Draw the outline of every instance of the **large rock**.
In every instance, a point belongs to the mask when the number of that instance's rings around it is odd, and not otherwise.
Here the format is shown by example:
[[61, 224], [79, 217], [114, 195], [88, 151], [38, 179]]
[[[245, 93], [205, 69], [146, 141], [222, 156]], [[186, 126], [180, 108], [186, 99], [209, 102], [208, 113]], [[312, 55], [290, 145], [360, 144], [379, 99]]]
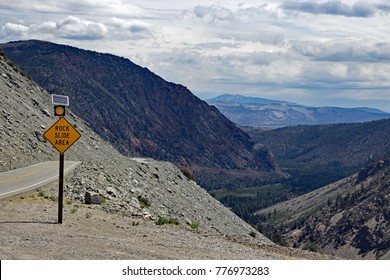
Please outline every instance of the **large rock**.
[[85, 204], [101, 204], [103, 202], [103, 198], [98, 194], [87, 191], [85, 195]]

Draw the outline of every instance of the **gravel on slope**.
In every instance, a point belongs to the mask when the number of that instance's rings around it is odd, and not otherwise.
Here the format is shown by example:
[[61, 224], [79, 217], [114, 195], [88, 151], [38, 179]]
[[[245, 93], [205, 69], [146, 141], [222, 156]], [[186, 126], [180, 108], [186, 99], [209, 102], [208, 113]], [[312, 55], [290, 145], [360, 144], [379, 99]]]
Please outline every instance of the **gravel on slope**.
[[57, 224], [58, 205], [55, 198], [56, 192], [56, 186], [52, 185], [32, 192], [2, 200], [0, 206], [0, 259], [88, 259], [92, 260], [109, 259], [242, 259], [325, 259], [331, 257], [312, 253], [241, 239], [234, 240], [223, 235], [197, 229], [192, 229], [187, 225], [156, 225], [154, 221], [146, 220], [103, 211], [99, 206], [83, 205], [69, 199], [65, 199], [63, 224]]

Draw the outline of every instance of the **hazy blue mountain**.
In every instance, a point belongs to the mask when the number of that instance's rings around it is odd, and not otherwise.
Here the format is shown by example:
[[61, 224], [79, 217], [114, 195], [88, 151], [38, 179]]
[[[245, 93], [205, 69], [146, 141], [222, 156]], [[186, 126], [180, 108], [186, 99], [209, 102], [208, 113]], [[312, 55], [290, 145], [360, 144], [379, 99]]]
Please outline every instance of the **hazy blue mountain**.
[[211, 99], [205, 100], [211, 105], [215, 106], [226, 116], [235, 123], [244, 126], [267, 127], [272, 128], [305, 124], [309, 125], [324, 124], [349, 123], [364, 122], [386, 118], [390, 118], [390, 114], [377, 109], [361, 107], [357, 108], [323, 107], [312, 107], [290, 102], [251, 97], [239, 95], [234, 95], [224, 94]]

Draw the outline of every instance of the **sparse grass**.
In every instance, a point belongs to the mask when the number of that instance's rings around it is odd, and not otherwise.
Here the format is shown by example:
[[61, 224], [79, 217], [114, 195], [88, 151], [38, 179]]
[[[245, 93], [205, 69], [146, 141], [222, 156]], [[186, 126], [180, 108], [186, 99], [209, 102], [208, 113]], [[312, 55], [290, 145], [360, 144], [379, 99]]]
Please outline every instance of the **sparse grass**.
[[15, 66], [15, 64], [11, 61], [6, 58], [6, 62], [10, 67], [14, 68]]
[[193, 174], [188, 170], [184, 168], [182, 168], [180, 169], [183, 174], [184, 175], [190, 180], [195, 181], [195, 178]]
[[103, 197], [102, 196], [102, 200], [100, 204], [101, 205], [106, 205], [107, 203], [107, 199]]
[[76, 208], [76, 204], [71, 210], [72, 215], [73, 214], [77, 212], [78, 208], [77, 206]]
[[310, 244], [305, 245], [303, 249], [306, 250], [313, 252], [318, 252], [318, 247], [317, 245], [313, 243], [308, 243]]
[[2, 56], [7, 64], [11, 67], [12, 67], [14, 71], [20, 74], [25, 77], [26, 77], [30, 80], [33, 80], [31, 76], [27, 74], [15, 65], [15, 63], [8, 59], [3, 50], [0, 50], [0, 56]]
[[256, 238], [256, 234], [257, 235], [255, 231], [251, 231], [249, 234], [251, 237]]
[[150, 207], [151, 204], [149, 199], [147, 197], [140, 195], [139, 197], [138, 195], [138, 200], [140, 203], [142, 207], [146, 208]]
[[159, 217], [159, 219], [154, 223], [157, 225], [172, 224], [177, 225], [179, 224], [176, 218]]
[[197, 230], [199, 227], [199, 223], [197, 222], [193, 222], [191, 225], [191, 229]]
[[85, 216], [87, 219], [91, 218], [92, 217], [92, 213], [91, 212], [87, 212]]

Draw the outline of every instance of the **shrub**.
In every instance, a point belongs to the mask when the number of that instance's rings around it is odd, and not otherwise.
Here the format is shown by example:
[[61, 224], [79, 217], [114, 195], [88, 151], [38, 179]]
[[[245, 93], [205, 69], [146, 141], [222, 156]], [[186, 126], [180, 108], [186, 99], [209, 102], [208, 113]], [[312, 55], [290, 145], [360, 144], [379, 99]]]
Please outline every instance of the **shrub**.
[[195, 177], [194, 176], [191, 172], [184, 168], [182, 168], [180, 169], [183, 174], [184, 175], [190, 180], [195, 181]]
[[199, 228], [199, 223], [195, 222], [194, 221], [191, 225], [191, 229], [194, 229], [195, 230]]
[[138, 201], [140, 202], [141, 206], [145, 207], [146, 208], [150, 206], [151, 205], [150, 200], [146, 197], [141, 195], [139, 196], [138, 197]]
[[303, 249], [306, 250], [313, 252], [318, 252], [318, 247], [317, 245], [313, 243], [308, 243], [310, 244], [306, 244]]
[[176, 218], [159, 217], [159, 219], [154, 223], [157, 225], [172, 224], [177, 225], [179, 224]]

